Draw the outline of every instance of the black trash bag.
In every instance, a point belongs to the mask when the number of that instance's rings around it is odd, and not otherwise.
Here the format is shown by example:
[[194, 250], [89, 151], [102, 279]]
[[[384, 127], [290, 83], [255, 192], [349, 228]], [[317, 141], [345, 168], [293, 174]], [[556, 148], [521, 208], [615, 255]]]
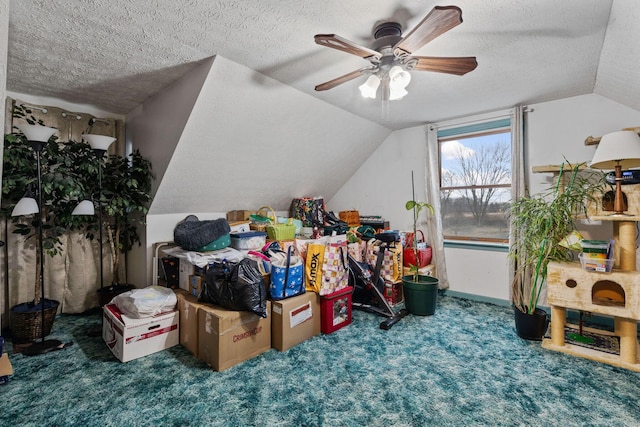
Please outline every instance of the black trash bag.
[[267, 296], [262, 276], [259, 271], [256, 261], [246, 258], [237, 263], [223, 262], [210, 266], [206, 274], [203, 287], [198, 301], [213, 304], [232, 310], [250, 311], [264, 318], [267, 318], [266, 302]]
[[197, 216], [193, 215], [189, 215], [177, 224], [174, 229], [174, 242], [183, 249], [193, 251], [199, 249], [231, 232], [230, 227], [226, 219], [222, 218], [211, 220], [199, 220]]

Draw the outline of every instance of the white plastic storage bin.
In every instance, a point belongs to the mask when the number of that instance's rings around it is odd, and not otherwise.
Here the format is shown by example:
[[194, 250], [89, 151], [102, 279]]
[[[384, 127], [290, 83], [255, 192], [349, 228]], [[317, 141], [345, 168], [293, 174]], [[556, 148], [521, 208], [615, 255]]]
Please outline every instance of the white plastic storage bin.
[[234, 233], [230, 233], [231, 241], [231, 247], [238, 250], [260, 250], [266, 243], [267, 232], [258, 231], [248, 231], [250, 232]]

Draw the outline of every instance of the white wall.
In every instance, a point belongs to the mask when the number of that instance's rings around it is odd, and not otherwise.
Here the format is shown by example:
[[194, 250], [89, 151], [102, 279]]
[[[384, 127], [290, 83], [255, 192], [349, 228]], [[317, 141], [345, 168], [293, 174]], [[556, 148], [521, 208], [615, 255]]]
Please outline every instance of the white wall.
[[[640, 126], [640, 112], [593, 94], [555, 101], [530, 105], [526, 121], [526, 162], [528, 171], [532, 165], [560, 164], [564, 158], [573, 162], [590, 160], [596, 147], [583, 145], [587, 136], [598, 136], [627, 127]], [[327, 204], [333, 210], [358, 209], [361, 213], [381, 215], [389, 220], [392, 228], [408, 229], [412, 219], [404, 210], [404, 201], [410, 200], [410, 170], [416, 171], [416, 195], [424, 194], [425, 128], [420, 127], [393, 132]], [[510, 297], [507, 256], [506, 252], [453, 248], [446, 248], [445, 253], [450, 290], [487, 298], [508, 301]], [[528, 173], [531, 190], [537, 192], [547, 187], [553, 177], [549, 174], [536, 174]]]
[[389, 222], [391, 229], [410, 230], [413, 224], [411, 212], [404, 209], [405, 202], [412, 199], [411, 174], [413, 170], [416, 190], [416, 200], [425, 200], [425, 178], [426, 168], [424, 160], [426, 153], [426, 126], [419, 126], [394, 132], [388, 136], [380, 146], [360, 167], [332, 198], [326, 201], [327, 208], [337, 213], [343, 210], [358, 210], [361, 215], [380, 215]]

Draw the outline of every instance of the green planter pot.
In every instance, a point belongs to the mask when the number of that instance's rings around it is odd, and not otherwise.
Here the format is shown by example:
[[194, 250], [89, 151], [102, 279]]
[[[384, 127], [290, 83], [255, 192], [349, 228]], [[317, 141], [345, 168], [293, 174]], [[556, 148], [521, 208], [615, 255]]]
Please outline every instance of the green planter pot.
[[416, 315], [425, 316], [434, 315], [436, 308], [438, 286], [439, 280], [431, 276], [419, 275], [417, 282], [413, 280], [413, 275], [402, 276], [404, 299], [405, 307], [409, 313]]

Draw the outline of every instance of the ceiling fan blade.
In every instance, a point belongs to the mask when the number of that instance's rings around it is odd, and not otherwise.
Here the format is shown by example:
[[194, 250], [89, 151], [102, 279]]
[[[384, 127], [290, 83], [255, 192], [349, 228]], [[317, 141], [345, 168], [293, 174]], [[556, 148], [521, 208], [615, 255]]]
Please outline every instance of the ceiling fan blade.
[[344, 75], [316, 86], [315, 87], [315, 91], [322, 91], [326, 90], [331, 89], [343, 83], [347, 82], [356, 78], [362, 75], [366, 71], [374, 69], [376, 67], [370, 66], [356, 70]]
[[379, 60], [382, 56], [379, 52], [362, 46], [334, 34], [319, 34], [314, 36], [315, 42], [320, 45], [336, 49], [367, 59]]
[[476, 57], [412, 57], [409, 59], [418, 59], [414, 69], [418, 71], [429, 71], [445, 73], [459, 75], [463, 75], [473, 70], [477, 67]]
[[395, 45], [393, 49], [394, 53], [398, 48], [407, 54], [414, 52], [426, 44], [449, 30], [462, 23], [461, 10], [458, 6], [436, 6], [431, 11], [424, 19]]

